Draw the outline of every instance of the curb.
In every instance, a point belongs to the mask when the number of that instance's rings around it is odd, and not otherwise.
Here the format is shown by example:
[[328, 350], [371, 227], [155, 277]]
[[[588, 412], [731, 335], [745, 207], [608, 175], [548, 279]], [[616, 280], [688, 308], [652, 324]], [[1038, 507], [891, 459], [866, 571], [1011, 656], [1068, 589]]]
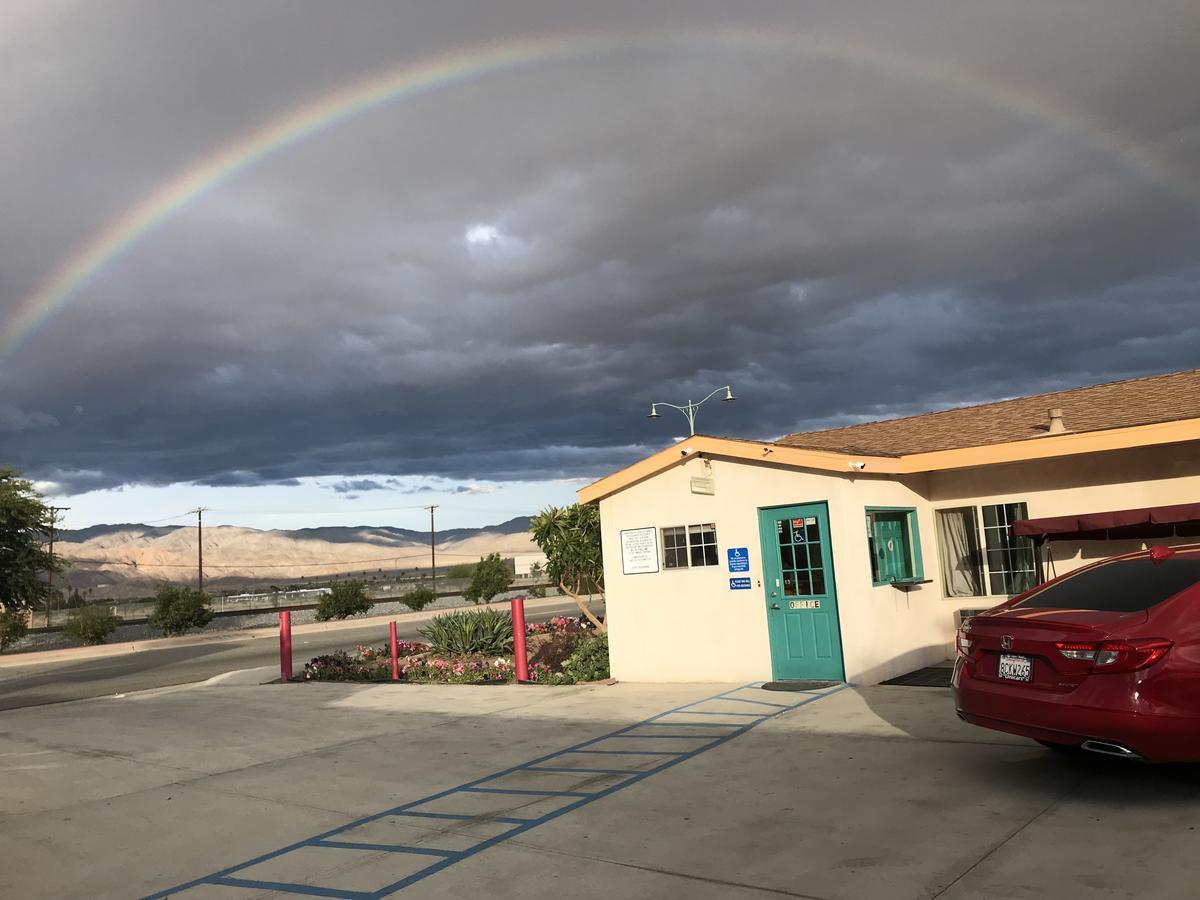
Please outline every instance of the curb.
[[[81, 661], [163, 649], [278, 637], [278, 627], [260, 628], [172, 638], [157, 638], [135, 642], [22, 653], [0, 656], [0, 669], [61, 662]], [[384, 626], [393, 621], [400, 623], [427, 621], [438, 615], [462, 609], [475, 609], [473, 604], [430, 611], [412, 612], [330, 622], [293, 625], [292, 635], [355, 629], [377, 625]], [[557, 596], [538, 599], [525, 599], [526, 610], [570, 602], [570, 598]]]
[[210, 686], [259, 686], [271, 683], [280, 679], [279, 666], [274, 666], [257, 667], [230, 671], [210, 678], [195, 685], [203, 687]]

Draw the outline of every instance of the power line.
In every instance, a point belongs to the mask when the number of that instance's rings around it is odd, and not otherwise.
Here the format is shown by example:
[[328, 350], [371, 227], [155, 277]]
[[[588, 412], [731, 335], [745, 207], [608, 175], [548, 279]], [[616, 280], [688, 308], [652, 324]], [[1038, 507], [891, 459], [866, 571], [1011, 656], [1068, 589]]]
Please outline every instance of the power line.
[[174, 515], [154, 520], [148, 520], [136, 524], [147, 525], [151, 525], [174, 520], [188, 516], [194, 513], [194, 509], [189, 511]]
[[242, 509], [214, 508], [210, 511], [224, 514], [255, 515], [270, 517], [297, 515], [356, 515], [360, 513], [377, 512], [410, 511], [425, 509], [428, 507], [420, 505], [412, 505], [408, 506], [374, 507], [356, 507], [352, 509], [338, 510], [331, 509], [287, 510], [275, 512], [265, 511], [261, 509]]

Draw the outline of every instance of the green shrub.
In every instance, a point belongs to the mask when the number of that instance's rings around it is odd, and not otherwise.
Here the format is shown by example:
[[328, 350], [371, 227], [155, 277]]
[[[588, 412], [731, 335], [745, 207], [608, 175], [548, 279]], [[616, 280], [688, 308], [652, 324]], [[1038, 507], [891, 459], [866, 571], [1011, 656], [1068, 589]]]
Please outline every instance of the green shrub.
[[24, 610], [18, 609], [0, 611], [0, 653], [19, 640], [27, 634], [28, 626], [27, 615]]
[[163, 584], [157, 590], [155, 596], [155, 607], [149, 619], [150, 623], [169, 636], [181, 635], [192, 629], [201, 629], [211, 621], [213, 614], [208, 607], [208, 596], [199, 590], [186, 585]]
[[106, 639], [123, 621], [107, 607], [86, 606], [70, 614], [64, 626], [64, 633], [77, 643], [85, 645], [96, 645], [105, 643]]
[[481, 609], [438, 615], [419, 631], [426, 638], [436, 652], [450, 654], [500, 654], [511, 653], [513, 648], [512, 620], [508, 614], [495, 609]]
[[315, 617], [319, 621], [328, 621], [334, 619], [343, 619], [368, 612], [374, 604], [366, 595], [364, 582], [356, 579], [332, 585], [328, 592], [320, 597]]
[[497, 595], [507, 590], [513, 579], [513, 573], [497, 553], [492, 553], [482, 559], [477, 565], [471, 577], [471, 581], [463, 593], [463, 597], [475, 604], [488, 603]]
[[467, 579], [471, 577], [475, 570], [477, 563], [463, 563], [450, 566], [447, 571], [446, 577], [450, 579]]
[[420, 611], [432, 603], [437, 599], [436, 593], [430, 588], [426, 586], [420, 586], [406, 593], [399, 598], [401, 603], [408, 607], [413, 612]]
[[575, 650], [562, 664], [562, 672], [577, 682], [602, 680], [610, 677], [610, 669], [608, 639], [606, 633], [585, 638]]

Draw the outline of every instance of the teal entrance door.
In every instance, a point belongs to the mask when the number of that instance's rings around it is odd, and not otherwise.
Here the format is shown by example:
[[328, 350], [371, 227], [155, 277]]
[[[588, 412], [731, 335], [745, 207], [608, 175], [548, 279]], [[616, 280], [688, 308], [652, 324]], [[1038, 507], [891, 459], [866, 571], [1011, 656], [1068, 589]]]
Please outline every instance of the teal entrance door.
[[835, 586], [829, 540], [828, 510], [825, 503], [759, 509], [760, 534], [764, 572], [764, 588], [774, 676], [776, 680], [816, 679], [843, 680], [844, 676]]

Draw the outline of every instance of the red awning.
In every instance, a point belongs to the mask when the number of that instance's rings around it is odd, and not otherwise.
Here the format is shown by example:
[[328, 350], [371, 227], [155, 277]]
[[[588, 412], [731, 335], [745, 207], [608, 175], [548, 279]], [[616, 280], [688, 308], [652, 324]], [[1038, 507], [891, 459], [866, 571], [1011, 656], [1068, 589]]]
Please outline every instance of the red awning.
[[1177, 536], [1200, 536], [1200, 502], [1157, 507], [1013, 521], [1011, 526], [1013, 535], [1058, 539], [1085, 540], [1159, 538]]

